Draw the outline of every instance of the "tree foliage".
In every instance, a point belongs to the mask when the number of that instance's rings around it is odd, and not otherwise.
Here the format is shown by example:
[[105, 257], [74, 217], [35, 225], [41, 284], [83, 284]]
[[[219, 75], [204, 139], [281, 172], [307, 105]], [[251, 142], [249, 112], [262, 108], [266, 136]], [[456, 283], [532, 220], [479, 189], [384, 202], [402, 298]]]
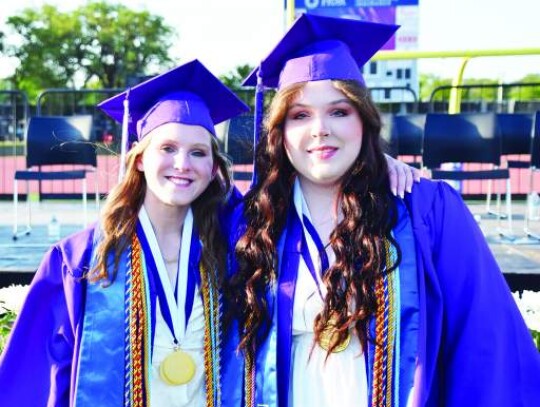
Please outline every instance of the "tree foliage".
[[254, 67], [247, 64], [238, 66], [232, 71], [227, 74], [220, 76], [220, 80], [228, 87], [235, 92], [237, 96], [250, 106], [253, 106], [253, 100], [254, 92], [251, 90], [242, 87], [242, 82], [249, 74], [254, 68]]
[[19, 37], [19, 43], [6, 45], [6, 54], [19, 59], [19, 65], [12, 79], [16, 87], [33, 95], [40, 89], [55, 87], [73, 87], [84, 86], [91, 81], [100, 83], [104, 88], [124, 87], [128, 77], [147, 75], [148, 71], [157, 67], [161, 70], [172, 61], [167, 53], [171, 46], [174, 34], [173, 29], [165, 24], [162, 17], [152, 15], [147, 11], [135, 11], [123, 5], [109, 3], [103, 0], [96, 0], [87, 3], [71, 12], [62, 12], [50, 5], [45, 5], [40, 9], [27, 8], [17, 15], [8, 18], [7, 24]]
[[522, 86], [516, 87], [509, 89], [509, 93], [508, 98], [515, 100], [523, 100], [527, 101], [532, 100], [540, 100], [540, 81], [540, 74], [530, 74], [527, 75], [519, 81], [521, 83], [530, 84], [530, 86]]
[[419, 91], [420, 95], [419, 96], [420, 100], [425, 101], [429, 100], [433, 91], [438, 87], [451, 85], [451, 79], [441, 78], [435, 75], [431, 74], [420, 74], [419, 79]]

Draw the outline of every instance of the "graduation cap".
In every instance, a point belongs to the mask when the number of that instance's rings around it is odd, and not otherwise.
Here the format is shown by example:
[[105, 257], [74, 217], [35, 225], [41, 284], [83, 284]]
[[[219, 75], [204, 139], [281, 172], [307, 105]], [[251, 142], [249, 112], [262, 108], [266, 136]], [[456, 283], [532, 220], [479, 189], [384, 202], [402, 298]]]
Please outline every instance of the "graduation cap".
[[[128, 134], [136, 134], [139, 141], [156, 128], [164, 124], [172, 122], [201, 126], [216, 136], [214, 125], [247, 111], [250, 109], [198, 60], [194, 60], [146, 81], [102, 102], [98, 105], [106, 114], [116, 121], [123, 124], [122, 132], [121, 161], [123, 165], [127, 148]], [[123, 174], [121, 170], [120, 178]]]
[[339, 80], [355, 80], [364, 83], [360, 68], [393, 36], [399, 26], [350, 19], [321, 16], [309, 14], [303, 14], [296, 21], [277, 45], [250, 74], [243, 82], [244, 86], [256, 86], [255, 121], [254, 144], [258, 141], [262, 120], [264, 87], [277, 88], [282, 88], [295, 83], [330, 79]]
[[400, 26], [351, 19], [330, 17], [307, 14], [303, 14], [296, 21], [277, 45], [250, 74], [243, 82], [243, 86], [255, 86], [260, 76], [264, 87], [279, 88], [299, 82], [330, 79], [353, 80], [363, 81], [360, 69], [393, 35]]

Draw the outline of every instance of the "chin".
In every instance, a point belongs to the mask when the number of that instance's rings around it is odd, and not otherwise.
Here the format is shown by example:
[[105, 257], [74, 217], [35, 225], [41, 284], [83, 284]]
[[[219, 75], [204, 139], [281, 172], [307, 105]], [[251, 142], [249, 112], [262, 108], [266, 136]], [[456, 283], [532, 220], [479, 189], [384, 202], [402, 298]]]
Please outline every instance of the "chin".
[[333, 186], [339, 183], [339, 182], [341, 178], [333, 174], [332, 175], [326, 174], [317, 174], [310, 177], [309, 176], [310, 181], [316, 184], [324, 186]]

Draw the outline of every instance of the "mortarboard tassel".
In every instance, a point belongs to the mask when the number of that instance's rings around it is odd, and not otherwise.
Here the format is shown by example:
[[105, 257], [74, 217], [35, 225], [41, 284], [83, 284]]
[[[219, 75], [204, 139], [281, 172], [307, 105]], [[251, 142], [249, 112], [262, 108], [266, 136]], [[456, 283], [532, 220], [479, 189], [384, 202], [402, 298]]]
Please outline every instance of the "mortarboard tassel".
[[127, 89], [126, 96], [123, 102], [123, 109], [124, 107], [122, 125], [121, 145], [120, 160], [119, 171], [119, 175], [118, 182], [121, 182], [125, 174], [125, 162], [127, 153], [129, 138], [129, 123], [130, 119], [129, 106], [129, 97], [130, 89]]
[[256, 150], [260, 137], [262, 127], [262, 123], [264, 115], [264, 88], [262, 71], [262, 67], [260, 65], [257, 74], [257, 81], [255, 97], [254, 127], [253, 154], [254, 154], [253, 161], [254, 165], [253, 170], [251, 183], [251, 187], [253, 187], [257, 180], [257, 176], [255, 163], [256, 155]]

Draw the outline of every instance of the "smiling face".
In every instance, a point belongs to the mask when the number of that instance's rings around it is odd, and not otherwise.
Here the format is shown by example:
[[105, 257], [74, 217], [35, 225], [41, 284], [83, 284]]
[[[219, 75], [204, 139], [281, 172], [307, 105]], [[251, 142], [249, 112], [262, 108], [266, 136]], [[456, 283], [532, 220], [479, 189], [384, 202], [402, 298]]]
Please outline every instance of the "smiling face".
[[158, 127], [150, 132], [146, 137], [150, 137], [150, 141], [137, 164], [138, 170], [144, 172], [147, 187], [144, 202], [146, 207], [159, 207], [164, 208], [178, 207], [182, 209], [190, 206], [206, 189], [214, 176], [214, 164], [211, 141], [212, 136], [204, 127], [177, 123], [168, 123]]
[[303, 88], [292, 101], [286, 116], [284, 126], [284, 144], [287, 155], [303, 184], [309, 182], [322, 186], [335, 186], [355, 161], [359, 154], [362, 145], [363, 129], [362, 121], [357, 110], [350, 100], [340, 91], [336, 89], [330, 80], [307, 82]]

